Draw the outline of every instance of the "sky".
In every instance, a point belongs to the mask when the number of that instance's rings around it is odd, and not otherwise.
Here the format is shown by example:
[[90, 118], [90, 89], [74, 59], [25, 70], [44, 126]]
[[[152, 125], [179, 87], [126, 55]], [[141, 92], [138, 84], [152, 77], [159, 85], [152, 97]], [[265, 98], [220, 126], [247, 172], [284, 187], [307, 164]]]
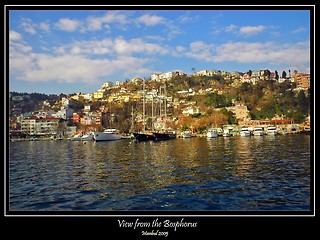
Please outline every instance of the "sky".
[[81, 9], [72, 10], [62, 9], [37, 9], [9, 9], [7, 27], [9, 59], [9, 91], [52, 94], [92, 93], [100, 89], [103, 83], [108, 82], [124, 81], [135, 77], [149, 78], [151, 74], [178, 70], [188, 74], [202, 70], [213, 70], [246, 72], [250, 70], [268, 69], [272, 71], [294, 70], [305, 73], [310, 73], [310, 40], [314, 30], [310, 28], [311, 12], [307, 9], [239, 9], [218, 9], [212, 8], [198, 10], [190, 8], [178, 9], [136, 8], [132, 10], [118, 10], [113, 8]]

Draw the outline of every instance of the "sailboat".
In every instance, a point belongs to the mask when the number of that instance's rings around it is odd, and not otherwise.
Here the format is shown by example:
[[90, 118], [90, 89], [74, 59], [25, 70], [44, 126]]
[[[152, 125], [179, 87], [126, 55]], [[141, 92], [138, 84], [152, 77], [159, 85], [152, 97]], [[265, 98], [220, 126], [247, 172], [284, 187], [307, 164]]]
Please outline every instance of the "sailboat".
[[166, 124], [166, 118], [167, 120], [166, 111], [166, 105], [167, 107], [166, 98], [166, 89], [164, 84], [164, 96], [161, 95], [161, 86], [160, 89], [160, 97], [164, 99], [164, 109], [165, 107], [164, 114], [164, 119], [162, 116], [161, 100], [160, 103], [160, 115], [159, 119], [161, 119], [160, 122], [161, 120], [164, 124], [164, 127], [159, 131], [154, 131], [153, 134], [155, 138], [155, 141], [168, 140], [177, 138], [176, 137], [176, 133], [171, 131], [168, 131]]
[[146, 133], [145, 118], [145, 80], [143, 80], [143, 131], [141, 132], [133, 132], [133, 134], [134, 138], [138, 141], [146, 141], [155, 140], [155, 138], [152, 132], [151, 133], [147, 132]]
[[[176, 135], [177, 134], [166, 131], [155, 131], [154, 126], [154, 109], [153, 104], [154, 106], [153, 99], [154, 99], [152, 95], [152, 128], [151, 132], [147, 132], [145, 126], [145, 82], [143, 82], [143, 125], [144, 127], [142, 132], [137, 132], [133, 133], [134, 136], [137, 141], [151, 141], [149, 140], [156, 141], [167, 140], [171, 139], [176, 138]], [[165, 119], [166, 117], [166, 97], [164, 97], [165, 103]], [[160, 119], [162, 118], [161, 113], [162, 109], [160, 104]], [[161, 86], [160, 88], [160, 96], [161, 94]], [[161, 105], [161, 100], [160, 103]]]

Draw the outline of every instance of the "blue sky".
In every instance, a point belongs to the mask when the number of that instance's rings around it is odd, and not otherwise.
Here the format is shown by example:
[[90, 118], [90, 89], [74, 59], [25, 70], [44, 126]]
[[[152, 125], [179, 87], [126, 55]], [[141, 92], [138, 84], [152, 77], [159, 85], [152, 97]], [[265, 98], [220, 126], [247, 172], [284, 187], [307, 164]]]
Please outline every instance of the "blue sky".
[[301, 9], [280, 10], [276, 9], [235, 10], [231, 9], [222, 10], [211, 8], [204, 10], [189, 9], [185, 10], [173, 9], [161, 10], [157, 9], [111, 10], [106, 9], [88, 10], [64, 10], [38, 10], [9, 10], [9, 62], [9, 91], [30, 92], [53, 94], [82, 92], [91, 93], [99, 89], [103, 83], [121, 81], [135, 77], [148, 78], [152, 73], [179, 70], [191, 75], [193, 67], [196, 71], [206, 69], [245, 72], [249, 70], [269, 69], [271, 71], [295, 70], [310, 73], [310, 34], [314, 32], [310, 27], [310, 11]]

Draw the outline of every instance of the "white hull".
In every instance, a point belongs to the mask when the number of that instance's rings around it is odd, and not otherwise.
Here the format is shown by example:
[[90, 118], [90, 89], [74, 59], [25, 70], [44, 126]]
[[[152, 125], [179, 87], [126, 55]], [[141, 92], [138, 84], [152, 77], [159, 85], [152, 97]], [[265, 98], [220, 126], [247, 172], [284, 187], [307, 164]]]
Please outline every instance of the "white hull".
[[82, 140], [81, 137], [72, 137], [71, 140], [74, 141], [81, 141]]
[[97, 141], [111, 141], [118, 140], [122, 139], [122, 136], [120, 134], [114, 133], [97, 132], [94, 132], [94, 140]]
[[258, 131], [254, 131], [253, 134], [255, 136], [262, 136], [265, 134], [262, 132]]
[[90, 134], [86, 134], [81, 137], [81, 141], [92, 141], [93, 140], [93, 136], [91, 132]]
[[192, 136], [192, 134], [188, 131], [186, 131], [182, 133], [181, 136], [183, 138], [191, 138]]
[[279, 132], [273, 131], [267, 131], [267, 135], [277, 135], [278, 133]]
[[249, 131], [241, 131], [240, 134], [240, 136], [244, 137], [249, 136], [251, 135]]
[[214, 138], [218, 137], [218, 134], [216, 133], [207, 133], [207, 137], [210, 138]]
[[251, 134], [248, 128], [242, 128], [239, 134], [240, 134], [240, 136], [244, 137], [248, 136], [252, 135]]
[[267, 130], [267, 134], [270, 135], [277, 135], [278, 133], [277, 128], [275, 127], [268, 127]]
[[207, 133], [207, 137], [210, 138], [214, 138], [218, 137], [218, 132], [215, 130], [209, 129]]

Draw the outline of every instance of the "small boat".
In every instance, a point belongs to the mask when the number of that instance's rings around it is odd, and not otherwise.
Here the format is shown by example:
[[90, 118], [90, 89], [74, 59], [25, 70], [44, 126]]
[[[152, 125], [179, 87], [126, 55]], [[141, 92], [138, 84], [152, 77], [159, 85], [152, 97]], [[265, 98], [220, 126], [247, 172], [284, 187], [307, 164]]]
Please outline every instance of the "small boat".
[[231, 130], [229, 129], [224, 129], [223, 132], [223, 136], [226, 137], [232, 136], [231, 135]]
[[122, 136], [117, 129], [106, 129], [102, 132], [93, 131], [93, 139], [96, 141], [109, 141], [118, 140], [122, 139]]
[[311, 130], [310, 126], [307, 126], [307, 125], [303, 127], [303, 131], [302, 132], [306, 134], [310, 134]]
[[94, 139], [93, 134], [94, 133], [86, 133], [88, 134], [84, 134], [81, 138], [81, 141], [92, 141]]
[[192, 136], [191, 132], [189, 130], [185, 130], [187, 131], [183, 131], [181, 134], [181, 137], [184, 138], [191, 138]]
[[81, 140], [82, 134], [81, 133], [77, 133], [79, 134], [75, 134], [71, 139], [70, 137], [70, 140], [75, 141], [81, 141], [82, 139]]
[[266, 131], [267, 135], [277, 135], [278, 134], [278, 130], [276, 126], [268, 126]]
[[218, 137], [218, 133], [217, 129], [213, 128], [209, 128], [211, 129], [208, 129], [207, 133], [207, 137], [210, 138], [214, 138]]
[[254, 127], [253, 130], [253, 135], [256, 136], [260, 136], [264, 135], [264, 132], [262, 127]]
[[252, 135], [251, 134], [251, 132], [250, 132], [248, 127], [242, 127], [239, 134], [240, 134], [240, 136], [244, 137]]

